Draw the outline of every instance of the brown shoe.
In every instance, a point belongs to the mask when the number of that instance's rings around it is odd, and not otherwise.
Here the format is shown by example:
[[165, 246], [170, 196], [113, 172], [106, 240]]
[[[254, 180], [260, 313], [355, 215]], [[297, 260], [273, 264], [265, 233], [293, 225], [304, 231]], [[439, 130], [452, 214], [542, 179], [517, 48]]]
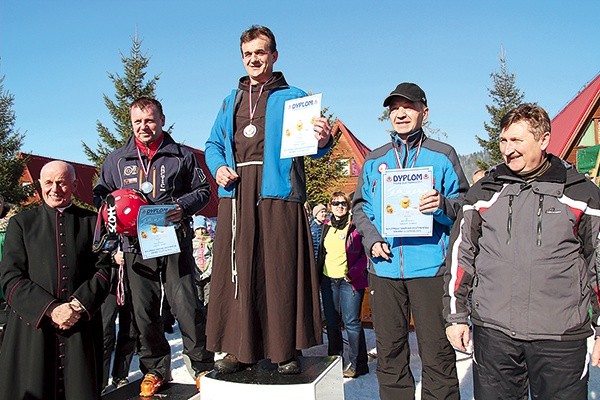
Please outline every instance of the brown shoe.
[[343, 377], [346, 378], [356, 378], [358, 375], [358, 373], [353, 369], [349, 367], [343, 371]]
[[127, 378], [113, 378], [112, 383], [113, 381], [113, 384], [117, 389], [127, 385], [129, 384], [129, 382]]
[[237, 357], [232, 354], [227, 354], [225, 357], [219, 360], [215, 361], [214, 365], [214, 369], [217, 373], [224, 374], [229, 374], [237, 372], [245, 368], [246, 364], [240, 363]]
[[301, 370], [299, 362], [296, 358], [294, 358], [286, 362], [278, 363], [278, 368], [277, 370], [279, 374], [284, 375], [289, 375], [300, 374]]
[[152, 397], [157, 391], [164, 382], [163, 379], [158, 376], [151, 373], [147, 373], [144, 377], [141, 383], [140, 388], [140, 397]]

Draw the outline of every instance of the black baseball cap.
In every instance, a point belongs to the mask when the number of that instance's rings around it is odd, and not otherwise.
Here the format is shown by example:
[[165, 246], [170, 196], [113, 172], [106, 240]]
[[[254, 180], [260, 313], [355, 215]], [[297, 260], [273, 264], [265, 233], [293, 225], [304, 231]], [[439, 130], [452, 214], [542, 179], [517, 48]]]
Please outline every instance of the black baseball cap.
[[383, 107], [387, 107], [390, 103], [394, 97], [399, 96], [407, 99], [413, 102], [421, 101], [420, 102], [427, 106], [427, 101], [425, 93], [417, 84], [408, 82], [403, 82], [398, 85], [386, 98], [383, 103]]

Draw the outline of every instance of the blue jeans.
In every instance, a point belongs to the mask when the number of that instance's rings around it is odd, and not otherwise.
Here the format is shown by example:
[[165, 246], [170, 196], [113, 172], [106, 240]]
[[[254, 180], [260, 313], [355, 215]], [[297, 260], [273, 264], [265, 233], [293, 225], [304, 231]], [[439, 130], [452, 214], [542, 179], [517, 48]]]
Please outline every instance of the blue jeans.
[[360, 318], [361, 307], [364, 294], [364, 289], [354, 290], [351, 285], [342, 278], [330, 278], [322, 275], [321, 288], [323, 307], [327, 325], [328, 349], [328, 355], [343, 355], [343, 342], [340, 324], [342, 320], [348, 337], [350, 367], [360, 373], [364, 373], [368, 371], [367, 361], [368, 362], [365, 337]]

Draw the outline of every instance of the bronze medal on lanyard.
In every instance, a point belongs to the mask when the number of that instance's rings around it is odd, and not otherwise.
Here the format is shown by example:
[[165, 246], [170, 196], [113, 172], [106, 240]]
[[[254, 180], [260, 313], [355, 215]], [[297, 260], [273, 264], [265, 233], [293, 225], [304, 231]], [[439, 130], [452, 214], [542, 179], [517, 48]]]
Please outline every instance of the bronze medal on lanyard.
[[153, 189], [153, 185], [149, 180], [150, 160], [148, 160], [148, 164], [147, 168], [144, 164], [139, 148], [138, 149], [136, 145], [136, 148], [141, 167], [142, 170], [144, 175], [145, 181], [141, 184], [140, 189], [143, 193], [147, 195], [147, 194], [151, 193]]
[[248, 125], [243, 129], [243, 133], [245, 137], [250, 138], [254, 137], [257, 132], [257, 128], [253, 123], [254, 116], [258, 103], [263, 92], [264, 87], [268, 81], [261, 85], [256, 103], [252, 107], [252, 85], [249, 86], [249, 97], [248, 101], [249, 109], [249, 117], [250, 121]]

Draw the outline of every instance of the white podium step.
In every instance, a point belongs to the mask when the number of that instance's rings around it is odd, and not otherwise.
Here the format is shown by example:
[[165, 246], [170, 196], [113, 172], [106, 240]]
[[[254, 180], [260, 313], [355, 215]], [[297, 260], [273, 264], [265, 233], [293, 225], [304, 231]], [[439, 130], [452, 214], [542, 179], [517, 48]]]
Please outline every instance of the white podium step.
[[250, 400], [344, 400], [342, 361], [340, 356], [333, 356], [329, 357], [299, 357], [302, 373], [297, 375], [278, 375], [276, 365], [264, 361], [242, 371], [232, 374], [217, 374], [213, 371], [201, 378], [201, 387], [200, 400], [209, 400], [237, 399]]

